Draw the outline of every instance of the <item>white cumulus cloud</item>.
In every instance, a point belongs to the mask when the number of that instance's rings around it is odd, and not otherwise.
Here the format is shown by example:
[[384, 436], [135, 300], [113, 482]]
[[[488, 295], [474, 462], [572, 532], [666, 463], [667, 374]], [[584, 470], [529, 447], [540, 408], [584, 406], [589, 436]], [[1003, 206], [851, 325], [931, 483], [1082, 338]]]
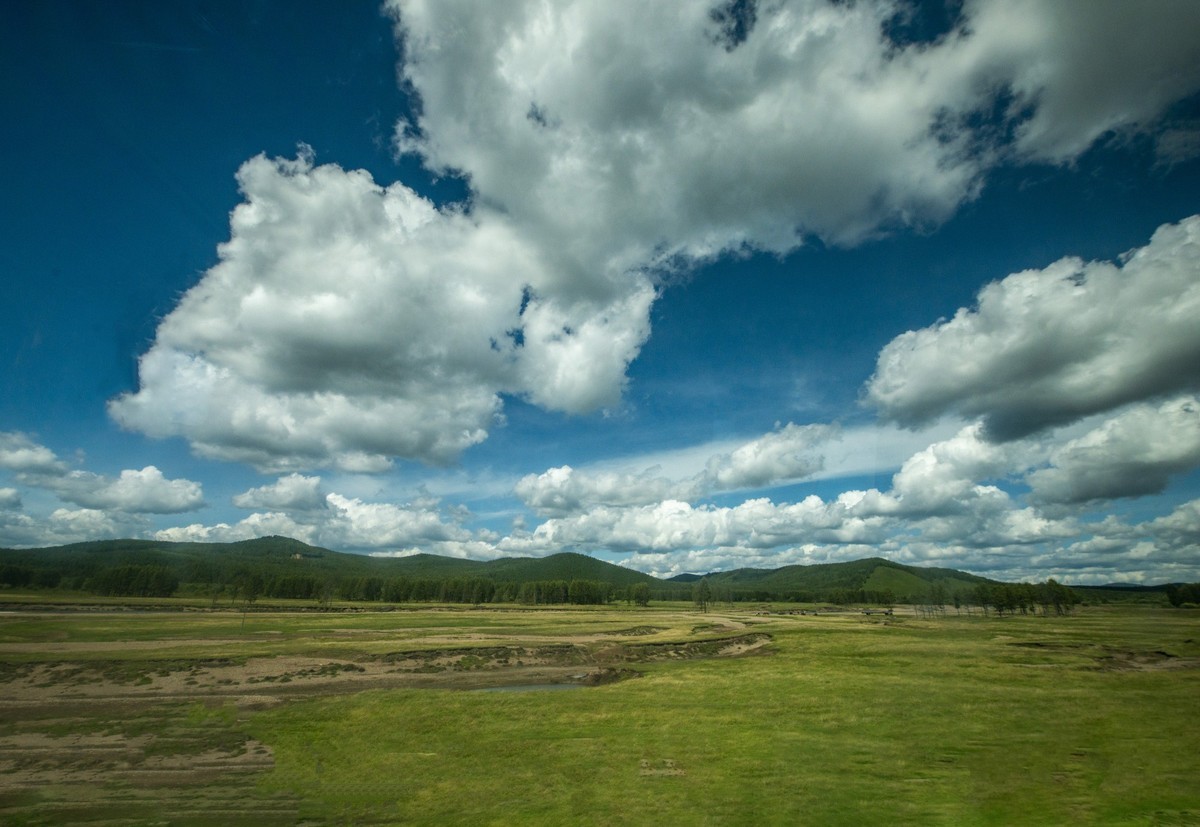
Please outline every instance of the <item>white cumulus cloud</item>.
[[538, 475], [527, 475], [518, 482], [514, 491], [524, 503], [542, 515], [564, 516], [598, 506], [624, 506], [647, 505], [669, 499], [688, 501], [717, 492], [764, 487], [811, 477], [822, 469], [824, 444], [838, 437], [840, 429], [827, 425], [799, 425], [789, 423], [774, 431], [707, 458], [703, 471], [682, 479], [674, 479], [664, 476], [660, 467], [654, 466], [637, 473], [619, 472], [600, 469], [579, 470], [567, 465], [550, 469]]
[[115, 478], [82, 470], [72, 470], [50, 449], [35, 442], [24, 433], [0, 433], [0, 467], [15, 471], [17, 480], [22, 484], [51, 491], [62, 500], [91, 510], [120, 511], [129, 514], [147, 513], [168, 514], [195, 510], [205, 505], [201, 484], [185, 479], [167, 479], [157, 467], [150, 465], [139, 470], [126, 468]]
[[968, 0], [963, 10], [972, 34], [962, 37], [957, 47], [983, 77], [1004, 86], [1012, 97], [1007, 112], [1016, 121], [1015, 150], [1025, 157], [1058, 163], [1067, 163], [1107, 134], [1154, 130], [1155, 120], [1175, 101], [1195, 91], [1200, 82], [1200, 21], [1187, 4], [1166, 0], [1132, 3], [1116, 0]]
[[[396, 457], [446, 464], [488, 437], [511, 394], [553, 411], [581, 414], [619, 403], [628, 368], [650, 334], [650, 313], [663, 273], [746, 248], [786, 253], [815, 235], [833, 244], [853, 244], [896, 228], [935, 226], [977, 194], [995, 163], [1030, 161], [1069, 162], [1105, 135], [1163, 131], [1162, 113], [1200, 86], [1197, 15], [1184, 3], [968, 1], [952, 31], [932, 43], [898, 43], [888, 37], [889, 24], [908, 7], [895, 1], [758, 3], [739, 31], [711, 0], [666, 3], [397, 1], [387, 4], [403, 46], [402, 78], [419, 99], [416, 121], [400, 125], [396, 145], [438, 172], [461, 174], [471, 188], [469, 204], [438, 208], [402, 183], [379, 184], [365, 172], [314, 164], [309, 151], [292, 160], [252, 158], [237, 173], [245, 201], [235, 209], [219, 261], [166, 317], [139, 365], [139, 389], [110, 401], [110, 415], [123, 426], [155, 436], [182, 436], [201, 456], [245, 462], [270, 473], [329, 467], [352, 472], [385, 471]], [[921, 405], [896, 398], [888, 368], [877, 376], [880, 399], [898, 418], [922, 419], [935, 407], [968, 410], [967, 392]], [[1020, 428], [996, 412], [990, 424]]]
[[183, 526], [174, 526], [154, 532], [154, 539], [167, 542], [201, 542], [224, 543], [237, 542], [267, 536], [285, 536], [311, 544], [316, 541], [316, 526], [298, 522], [288, 515], [280, 512], [254, 513], [234, 524], [222, 523], [211, 525], [196, 523]]
[[321, 490], [321, 477], [293, 474], [278, 478], [274, 483], [250, 489], [233, 497], [233, 504], [239, 508], [252, 509], [264, 509], [278, 511], [309, 511], [326, 507], [326, 496]]
[[1084, 435], [1069, 441], [1054, 451], [1050, 458], [1051, 467], [1034, 471], [1028, 478], [1035, 500], [1042, 503], [1077, 503], [1160, 493], [1172, 476], [1200, 466], [1200, 401], [1194, 396], [1185, 396], [1157, 405], [1137, 405], [1109, 419]]
[[714, 490], [732, 490], [762, 486], [809, 477], [822, 470], [825, 460], [817, 448], [837, 435], [837, 428], [824, 425], [799, 425], [789, 423], [775, 431], [740, 446], [728, 454], [713, 457], [707, 465], [704, 477], [705, 487]]
[[627, 474], [604, 471], [580, 471], [567, 465], [550, 469], [538, 475], [526, 475], [517, 484], [514, 491], [526, 505], [543, 515], [564, 515], [581, 511], [597, 505], [629, 506], [661, 501], [677, 494], [680, 484], [656, 474], [657, 469], [651, 469], [639, 474]]
[[880, 352], [876, 370], [866, 387], [868, 398], [883, 414], [903, 423], [918, 424], [951, 412], [984, 419], [989, 437], [1010, 440], [1134, 402], [1200, 388], [1200, 236], [1200, 215], [1157, 229], [1149, 244], [1126, 255], [1119, 263], [1063, 259], [1046, 268], [1014, 274], [981, 290], [975, 308], [961, 308], [952, 319], [897, 337]]
[[1196, 546], [1200, 541], [1200, 499], [1182, 504], [1169, 514], [1152, 520], [1147, 526], [1148, 531], [1162, 544], [1184, 555], [1190, 562], [1194, 557]]
[[488, 556], [496, 556], [496, 550], [461, 525], [461, 520], [470, 515], [460, 510], [442, 508], [439, 499], [425, 496], [411, 503], [370, 502], [336, 493], [324, 493], [319, 490], [320, 478], [289, 475], [270, 485], [252, 489], [234, 498], [236, 506], [270, 509], [251, 514], [236, 523], [194, 524], [160, 530], [153, 535], [159, 540], [177, 541], [229, 542], [271, 535], [289, 536], [311, 544], [339, 550], [363, 550], [421, 548], [425, 550], [441, 549], [462, 557], [462, 549], [471, 548]]
[[40, 478], [37, 483], [58, 495], [61, 499], [92, 509], [123, 511], [129, 513], [145, 513], [168, 514], [191, 511], [201, 508], [204, 504], [201, 484], [185, 479], [167, 479], [156, 466], [147, 466], [140, 470], [125, 469], [115, 479], [85, 471], [70, 471], [60, 476]]
[[538, 252], [516, 234], [503, 216], [480, 209], [470, 216], [456, 209], [439, 210], [401, 184], [381, 187], [364, 172], [314, 165], [305, 153], [295, 160], [253, 158], [237, 176], [246, 200], [232, 214], [230, 240], [220, 247], [220, 260], [161, 323], [154, 345], [139, 361], [140, 390], [112, 400], [109, 412], [124, 426], [156, 436], [184, 435], [200, 455], [247, 462], [265, 471], [331, 466], [350, 471], [384, 471], [396, 456], [444, 464], [484, 438], [501, 410], [501, 393], [523, 395], [548, 408], [581, 413], [619, 400], [626, 366], [646, 339], [653, 290], [645, 280], [629, 279], [622, 292], [595, 299], [560, 295]]
[[115, 539], [142, 536], [149, 526], [144, 517], [127, 513], [86, 508], [77, 509], [57, 508], [47, 515], [39, 516], [13, 511], [0, 511], [0, 547], [35, 547], [59, 545], [105, 539]]
[[28, 474], [59, 474], [65, 472], [68, 467], [50, 449], [37, 443], [26, 434], [19, 432], [0, 432], [0, 468]]
[[[899, 44], [888, 38], [889, 24], [908, 9], [900, 2], [831, 3], [820, 1], [754, 4], [739, 33], [720, 21], [721, 2], [473, 2], [469, 0], [390, 0], [407, 59], [402, 74], [422, 98], [419, 119], [401, 125], [398, 144], [438, 170], [460, 170], [485, 200], [502, 205], [538, 234], [553, 238], [563, 259], [586, 268], [602, 261], [614, 272], [680, 255], [699, 258], [746, 245], [784, 253], [812, 234], [834, 243], [854, 243], [892, 226], [937, 224], [975, 194], [988, 167], [1004, 157], [1068, 162], [1110, 131], [1152, 130], [1167, 106], [1200, 88], [1200, 27], [1185, 3], [978, 1], [965, 3], [954, 30], [934, 43]], [[1000, 125], [979, 116], [999, 108]]]

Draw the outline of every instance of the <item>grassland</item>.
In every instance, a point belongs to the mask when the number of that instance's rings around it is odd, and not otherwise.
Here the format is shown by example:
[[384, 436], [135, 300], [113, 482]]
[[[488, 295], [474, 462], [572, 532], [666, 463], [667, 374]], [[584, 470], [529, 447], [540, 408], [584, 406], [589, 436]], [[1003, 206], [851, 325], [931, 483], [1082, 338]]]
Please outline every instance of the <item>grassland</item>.
[[[629, 609], [422, 609], [418, 611], [301, 613], [283, 607], [248, 613], [192, 610], [120, 611], [99, 604], [80, 612], [13, 606], [0, 621], [0, 824], [865, 824], [1200, 824], [1200, 613], [1144, 607], [1088, 607], [1066, 618], [957, 616], [767, 615], [724, 607], [702, 615], [682, 605]], [[515, 685], [593, 684], [568, 691], [469, 691]]]

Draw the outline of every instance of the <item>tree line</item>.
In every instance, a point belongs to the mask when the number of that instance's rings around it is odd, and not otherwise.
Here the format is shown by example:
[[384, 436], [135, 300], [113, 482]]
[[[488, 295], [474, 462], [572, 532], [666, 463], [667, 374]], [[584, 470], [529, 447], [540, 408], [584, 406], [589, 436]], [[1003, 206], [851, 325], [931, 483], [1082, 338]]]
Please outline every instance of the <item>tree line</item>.
[[949, 604], [958, 612], [979, 608], [985, 615], [993, 612], [999, 616], [1036, 613], [1040, 609], [1043, 614], [1067, 615], [1081, 602], [1077, 594], [1070, 588], [1051, 578], [1043, 583], [980, 583], [970, 588], [950, 590], [942, 584], [935, 581], [920, 601], [912, 601], [922, 615], [930, 616], [945, 613]]
[[518, 582], [498, 581], [485, 577], [385, 577], [365, 576], [340, 577], [317, 574], [276, 573], [265, 567], [254, 568], [243, 566], [226, 573], [206, 572], [200, 581], [183, 582], [170, 566], [149, 564], [120, 564], [112, 566], [92, 566], [70, 573], [54, 567], [0, 564], [0, 588], [56, 589], [87, 592], [104, 596], [169, 597], [181, 592], [211, 598], [214, 604], [223, 600], [252, 603], [261, 598], [307, 600], [328, 603], [334, 600], [397, 603], [409, 602], [479, 604], [495, 603], [601, 605], [618, 600], [648, 604], [650, 591], [647, 583], [619, 587], [607, 582], [584, 579], [561, 579]]
[[12, 588], [65, 589], [88, 592], [103, 596], [152, 597], [171, 597], [180, 588], [179, 577], [167, 566], [130, 564], [99, 568], [85, 574], [68, 575], [55, 568], [37, 568], [6, 564], [0, 566], [0, 586]]
[[[580, 579], [515, 582], [498, 582], [486, 577], [449, 578], [394, 577], [390, 578], [364, 576], [334, 579], [311, 575], [264, 576], [261, 572], [245, 571], [236, 574], [229, 582], [209, 585], [206, 590], [215, 603], [222, 599], [253, 602], [259, 597], [282, 599], [315, 600], [324, 604], [334, 600], [397, 604], [410, 603], [451, 603], [477, 605], [495, 603], [538, 605], [562, 604], [585, 605], [601, 605], [620, 599], [635, 600], [628, 587], [620, 588], [606, 582]], [[642, 592], [634, 586], [633, 592]]]
[[[1071, 589], [1051, 579], [1043, 583], [985, 583], [952, 589], [939, 580], [930, 584], [924, 593], [897, 595], [888, 589], [834, 588], [819, 590], [736, 587], [708, 577], [693, 583], [638, 583], [626, 586], [586, 579], [561, 579], [526, 581], [497, 581], [487, 577], [338, 576], [320, 573], [288, 573], [269, 566], [245, 566], [222, 570], [194, 565], [182, 573], [167, 565], [149, 562], [67, 568], [0, 563], [0, 587], [84, 591], [107, 596], [167, 597], [179, 594], [210, 597], [214, 605], [222, 601], [254, 603], [258, 598], [309, 600], [325, 605], [335, 600], [393, 604], [420, 603], [559, 605], [604, 605], [618, 600], [641, 606], [656, 601], [692, 601], [704, 609], [711, 603], [764, 602], [830, 603], [834, 605], [915, 605], [921, 614], [938, 615], [952, 605], [957, 612], [979, 609], [986, 614], [1068, 613], [1080, 600]], [[1200, 584], [1176, 584], [1166, 588], [1172, 605], [1200, 604]]]
[[[1071, 588], [1050, 579], [1043, 583], [979, 583], [972, 587], [951, 589], [941, 581], [933, 581], [924, 592], [897, 597], [891, 590], [837, 588], [820, 591], [787, 590], [781, 593], [763, 589], [749, 589], [735, 590], [721, 583], [710, 584], [707, 578], [701, 578], [692, 585], [689, 596], [697, 608], [704, 612], [712, 603], [764, 602], [828, 603], [836, 606], [863, 605], [891, 606], [905, 604], [914, 606], [920, 615], [932, 617], [945, 614], [949, 605], [959, 612], [980, 609], [985, 615], [993, 612], [999, 616], [1036, 613], [1064, 615], [1069, 613], [1082, 601]], [[1200, 588], [1194, 598], [1200, 600]]]

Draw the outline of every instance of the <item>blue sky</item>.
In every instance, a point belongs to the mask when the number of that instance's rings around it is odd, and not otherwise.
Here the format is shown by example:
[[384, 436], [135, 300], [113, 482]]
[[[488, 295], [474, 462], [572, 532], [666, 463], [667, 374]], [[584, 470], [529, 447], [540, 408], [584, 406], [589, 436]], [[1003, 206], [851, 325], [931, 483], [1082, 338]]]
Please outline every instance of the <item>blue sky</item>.
[[656, 574], [883, 557], [1010, 578], [1153, 582], [1200, 579], [1200, 21], [1186, 3], [942, 2], [419, 3], [47, 2], [5, 7], [1, 143], [8, 159], [0, 256], [0, 546], [25, 547], [115, 537], [224, 541], [279, 533], [340, 550], [379, 554], [435, 553], [482, 558], [582, 551]]

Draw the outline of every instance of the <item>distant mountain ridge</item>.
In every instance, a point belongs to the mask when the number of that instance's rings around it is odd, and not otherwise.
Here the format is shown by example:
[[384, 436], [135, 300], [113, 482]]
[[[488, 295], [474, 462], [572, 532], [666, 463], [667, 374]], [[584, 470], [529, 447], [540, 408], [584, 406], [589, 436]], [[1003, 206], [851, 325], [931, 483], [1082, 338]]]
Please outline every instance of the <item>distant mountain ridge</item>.
[[[657, 597], [687, 599], [696, 581], [704, 578], [716, 594], [746, 599], [826, 600], [836, 593], [850, 599], [871, 599], [886, 595], [901, 601], [928, 593], [934, 587], [949, 595], [1003, 582], [952, 569], [912, 566], [877, 557], [838, 563], [784, 566], [776, 569], [743, 568], [721, 572], [683, 574], [661, 579], [583, 554], [564, 552], [540, 558], [526, 557], [479, 561], [422, 553], [401, 557], [378, 557], [334, 551], [286, 537], [273, 536], [230, 543], [167, 542], [147, 540], [106, 540], [32, 549], [0, 549], [0, 585], [80, 585], [104, 569], [133, 566], [168, 570], [183, 585], [229, 583], [251, 570], [267, 578], [306, 577], [324, 582], [354, 579], [406, 579], [434, 581], [485, 579], [500, 585], [556, 581], [586, 581], [609, 584], [617, 592], [639, 584], [649, 586]], [[1103, 591], [1161, 591], [1164, 587], [1112, 586]], [[69, 572], [73, 579], [54, 579], [53, 572]]]
[[504, 558], [487, 561], [470, 560], [423, 553], [401, 557], [379, 557], [341, 552], [307, 544], [291, 538], [274, 536], [229, 543], [203, 543], [136, 540], [107, 540], [31, 549], [0, 549], [0, 565], [44, 567], [61, 564], [87, 570], [114, 565], [165, 566], [175, 571], [183, 583], [214, 579], [225, 571], [248, 567], [273, 575], [306, 575], [349, 577], [400, 577], [436, 579], [483, 577], [499, 582], [522, 582], [544, 580], [593, 580], [623, 587], [636, 583], [662, 583], [654, 577], [581, 554], [565, 552], [542, 558]]
[[898, 596], [922, 592], [935, 583], [941, 583], [949, 593], [981, 584], [995, 584], [999, 581], [952, 569], [910, 566], [875, 557], [852, 561], [826, 564], [790, 565], [775, 569], [744, 568], [723, 572], [678, 575], [670, 579], [675, 582], [688, 583], [704, 578], [713, 586], [726, 586], [737, 589], [759, 589], [772, 592], [823, 592], [831, 590], [847, 590], [888, 591]]
[[176, 569], [183, 582], [200, 579], [214, 569], [244, 566], [260, 567], [274, 574], [311, 574], [350, 576], [443, 578], [484, 577], [500, 582], [586, 579], [624, 586], [636, 583], [685, 585], [705, 577], [712, 585], [772, 590], [891, 589], [905, 592], [939, 580], [952, 587], [997, 582], [956, 570], [906, 566], [877, 557], [842, 563], [785, 566], [777, 569], [742, 568], [724, 572], [680, 575], [664, 580], [579, 553], [564, 552], [540, 558], [502, 558], [488, 561], [470, 560], [423, 553], [400, 557], [379, 557], [340, 552], [285, 537], [273, 536], [229, 543], [170, 542], [146, 540], [106, 540], [24, 550], [0, 549], [0, 563], [15, 565], [74, 564], [86, 569], [99, 565], [159, 565]]

